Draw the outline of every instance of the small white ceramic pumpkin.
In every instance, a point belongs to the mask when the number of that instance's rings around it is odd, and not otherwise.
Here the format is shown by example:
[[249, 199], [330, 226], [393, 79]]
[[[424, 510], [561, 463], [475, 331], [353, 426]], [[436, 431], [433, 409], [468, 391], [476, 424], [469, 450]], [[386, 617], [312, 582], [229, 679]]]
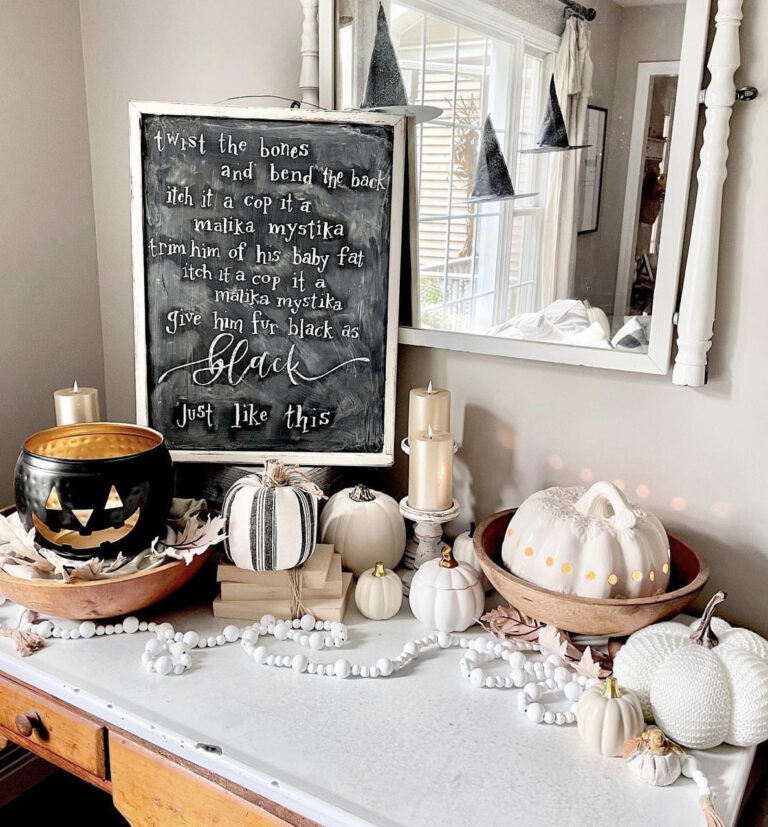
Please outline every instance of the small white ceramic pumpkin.
[[397, 501], [384, 493], [370, 489], [362, 484], [351, 488], [345, 488], [330, 497], [321, 514], [320, 521], [321, 542], [333, 544], [341, 556], [343, 566], [359, 577], [366, 570], [375, 566], [376, 562], [381, 561], [386, 568], [394, 569], [403, 557], [406, 543], [406, 526]]
[[444, 632], [459, 632], [465, 630], [479, 619], [484, 610], [485, 596], [475, 569], [467, 564], [455, 561], [449, 548], [445, 547], [440, 558], [424, 562], [414, 575], [410, 585], [409, 602], [414, 616], [428, 628]]
[[726, 597], [719, 591], [709, 602], [701, 619], [690, 626], [675, 622], [663, 622], [649, 626], [633, 634], [614, 658], [614, 673], [623, 685], [633, 689], [640, 698], [646, 718], [654, 720], [667, 735], [683, 746], [701, 749], [713, 747], [723, 742], [741, 746], [753, 745], [768, 739], [768, 641], [749, 630], [737, 628], [713, 616], [715, 609]]
[[400, 609], [403, 596], [402, 583], [398, 575], [391, 570], [385, 568], [382, 562], [378, 561], [374, 567], [361, 574], [355, 589], [355, 602], [359, 610], [365, 617], [375, 620], [385, 620], [394, 616]]
[[474, 568], [478, 575], [482, 588], [486, 591], [491, 590], [491, 585], [484, 573], [475, 553], [474, 548], [474, 536], [476, 525], [473, 521], [468, 531], [458, 535], [455, 539], [452, 548], [452, 553], [455, 560], [466, 563]]
[[580, 697], [577, 708], [577, 724], [579, 733], [582, 739], [591, 750], [606, 756], [620, 756], [627, 741], [640, 735], [645, 727], [641, 704], [637, 697], [633, 692], [620, 689], [616, 677], [608, 677], [602, 685], [596, 684], [586, 689]]
[[588, 490], [581, 488], [550, 488], [527, 497], [510, 521], [502, 545], [502, 561], [513, 574], [549, 590], [591, 598], [636, 598], [664, 593], [669, 585], [670, 551], [666, 532], [657, 518], [628, 502], [620, 490], [609, 482], [597, 482]]

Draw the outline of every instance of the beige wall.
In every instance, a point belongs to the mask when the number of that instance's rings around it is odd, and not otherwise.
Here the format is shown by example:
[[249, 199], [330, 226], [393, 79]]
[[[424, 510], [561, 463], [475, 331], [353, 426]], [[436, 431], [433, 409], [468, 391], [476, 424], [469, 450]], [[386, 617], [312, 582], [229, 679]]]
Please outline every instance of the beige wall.
[[93, 210], [78, 0], [1, 0], [0, 5], [0, 98], [2, 102], [0, 210], [0, 272], [2, 280], [0, 303], [0, 349], [2, 369], [2, 399], [0, 407], [0, 505], [12, 501], [12, 472], [21, 441], [33, 431], [54, 425], [52, 390], [71, 384], [74, 379], [103, 388], [103, 368]]
[[[231, 96], [261, 94], [296, 96], [300, 64], [301, 7], [298, 0], [90, 0], [81, 0], [82, 38], [87, 93], [102, 306], [104, 355], [110, 418], [120, 420], [133, 419], [134, 411], [128, 153], [128, 103], [131, 99], [215, 103]], [[252, 100], [246, 105], [276, 105], [275, 101]]]
[[[768, 604], [764, 597], [768, 574], [768, 435], [768, 365], [764, 315], [768, 300], [766, 216], [768, 212], [768, 160], [762, 143], [768, 128], [767, 97], [736, 109], [724, 203], [717, 332], [711, 355], [710, 385], [700, 390], [672, 387], [669, 377], [645, 376], [413, 348], [400, 348], [398, 437], [404, 434], [407, 388], [431, 379], [453, 390], [455, 429], [463, 445], [458, 457], [458, 493], [467, 519], [513, 504], [544, 484], [576, 484], [583, 469], [590, 469], [596, 478], [623, 479], [631, 493], [640, 484], [651, 489], [646, 502], [673, 531], [699, 548], [712, 563], [713, 584], [731, 592], [727, 614], [768, 633]], [[300, 23], [297, 3], [259, 2], [211, 5], [200, 2], [134, 3], [129, 18], [126, 3], [82, 2], [107, 363], [111, 416], [132, 415], [129, 242], [125, 102], [131, 96], [213, 100], [243, 91], [274, 89], [294, 93], [298, 64], [296, 53]], [[768, 53], [759, 34], [768, 29], [768, 3], [747, 3], [742, 38], [744, 66], [738, 80], [768, 88]], [[400, 458], [391, 481], [392, 494], [403, 494], [405, 465]], [[685, 510], [675, 511], [670, 504], [675, 496], [685, 500]], [[183, 24], [166, 10], [185, 8]], [[549, 465], [554, 454], [562, 460], [562, 470]]]

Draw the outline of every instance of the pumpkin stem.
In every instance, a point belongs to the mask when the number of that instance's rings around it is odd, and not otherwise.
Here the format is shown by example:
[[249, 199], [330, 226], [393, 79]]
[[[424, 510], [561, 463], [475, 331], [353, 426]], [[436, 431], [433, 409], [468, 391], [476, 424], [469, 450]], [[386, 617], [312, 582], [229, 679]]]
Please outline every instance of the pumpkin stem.
[[602, 694], [603, 697], [611, 699], [617, 699], [622, 697], [622, 694], [619, 688], [617, 680], [615, 677], [611, 676], [606, 679]]
[[442, 559], [439, 564], [440, 567], [449, 568], [453, 568], [458, 567], [459, 563], [455, 560], [452, 554], [451, 547], [445, 546], [442, 551]]
[[727, 594], [722, 591], [718, 591], [710, 600], [707, 604], [700, 620], [696, 627], [691, 634], [690, 638], [693, 642], [710, 649], [715, 647], [719, 644], [719, 640], [711, 628], [711, 623], [716, 609], [718, 605], [725, 601]]
[[379, 561], [375, 563], [373, 574], [374, 577], [386, 577], [386, 570], [382, 561]]
[[364, 484], [357, 484], [351, 492], [350, 491], [349, 498], [355, 502], [370, 502], [375, 500], [375, 496], [371, 490]]
[[470, 539], [474, 538], [475, 532], [477, 527], [475, 522], [471, 522], [470, 524], [469, 537]]

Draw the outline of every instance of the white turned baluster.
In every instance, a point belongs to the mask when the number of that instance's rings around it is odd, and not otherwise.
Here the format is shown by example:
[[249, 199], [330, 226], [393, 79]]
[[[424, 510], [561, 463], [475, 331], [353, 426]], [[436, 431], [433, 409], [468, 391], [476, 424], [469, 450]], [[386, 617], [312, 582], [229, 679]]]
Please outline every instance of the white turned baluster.
[[301, 49], [302, 61], [300, 73], [299, 85], [302, 95], [302, 103], [310, 105], [315, 107], [319, 105], [319, 31], [318, 14], [319, 0], [300, 0], [304, 16], [301, 41]]
[[708, 64], [712, 78], [705, 95], [706, 116], [698, 175], [698, 189], [678, 321], [678, 351], [673, 372], [673, 384], [698, 387], [705, 384], [707, 357], [711, 344], [714, 320], [723, 186], [727, 175], [728, 141], [732, 108], [736, 100], [734, 74], [740, 65], [739, 30], [742, 18], [742, 0], [719, 0], [715, 21], [716, 32]]

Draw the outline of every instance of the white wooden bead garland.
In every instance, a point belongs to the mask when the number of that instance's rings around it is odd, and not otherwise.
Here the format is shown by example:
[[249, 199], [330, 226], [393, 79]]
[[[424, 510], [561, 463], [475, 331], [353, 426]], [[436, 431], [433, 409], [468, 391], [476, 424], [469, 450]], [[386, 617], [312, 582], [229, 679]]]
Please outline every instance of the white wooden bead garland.
[[[481, 638], [475, 638], [474, 645], [460, 661], [461, 675], [477, 688], [523, 689], [517, 696], [518, 710], [535, 723], [562, 725], [575, 723], [577, 702], [586, 687], [597, 680], [575, 673], [558, 655], [550, 654], [543, 662], [528, 660], [520, 645]], [[545, 701], [545, 695], [559, 691], [571, 705], [566, 711], [554, 711]], [[507, 662], [510, 670], [506, 676], [487, 674], [482, 667], [487, 663], [500, 659]], [[524, 649], [538, 653], [539, 647], [529, 643]]]
[[[266, 614], [257, 622], [241, 628], [233, 624], [225, 626], [218, 635], [208, 635], [192, 630], [176, 631], [172, 624], [141, 621], [132, 615], [115, 624], [97, 624], [92, 621], [84, 621], [74, 629], [59, 626], [49, 619], [35, 623], [33, 612], [23, 612], [19, 627], [43, 638], [74, 639], [116, 634], [153, 633], [154, 637], [146, 643], [141, 659], [145, 671], [163, 676], [182, 674], [192, 666], [191, 650], [213, 648], [239, 642], [243, 650], [257, 665], [291, 669], [296, 672], [346, 679], [350, 677], [371, 678], [386, 677], [401, 670], [432, 648], [460, 648], [466, 650], [459, 663], [460, 674], [476, 688], [519, 689], [518, 710], [534, 723], [562, 725], [575, 723], [577, 701], [586, 687], [597, 681], [578, 674], [557, 655], [549, 654], [544, 661], [528, 659], [542, 652], [538, 644], [521, 641], [503, 641], [487, 636], [470, 637], [457, 633], [434, 632], [406, 643], [396, 657], [380, 657], [374, 663], [359, 664], [342, 657], [331, 663], [315, 663], [305, 654], [270, 654], [261, 639], [272, 636], [279, 641], [289, 640], [311, 650], [342, 648], [349, 637], [344, 623], [318, 620], [308, 614], [294, 620], [280, 620]], [[510, 669], [506, 675], [487, 673], [483, 666], [497, 660], [505, 661]], [[564, 711], [551, 708], [556, 704], [562, 707], [563, 699], [550, 696], [559, 692], [570, 706]]]

